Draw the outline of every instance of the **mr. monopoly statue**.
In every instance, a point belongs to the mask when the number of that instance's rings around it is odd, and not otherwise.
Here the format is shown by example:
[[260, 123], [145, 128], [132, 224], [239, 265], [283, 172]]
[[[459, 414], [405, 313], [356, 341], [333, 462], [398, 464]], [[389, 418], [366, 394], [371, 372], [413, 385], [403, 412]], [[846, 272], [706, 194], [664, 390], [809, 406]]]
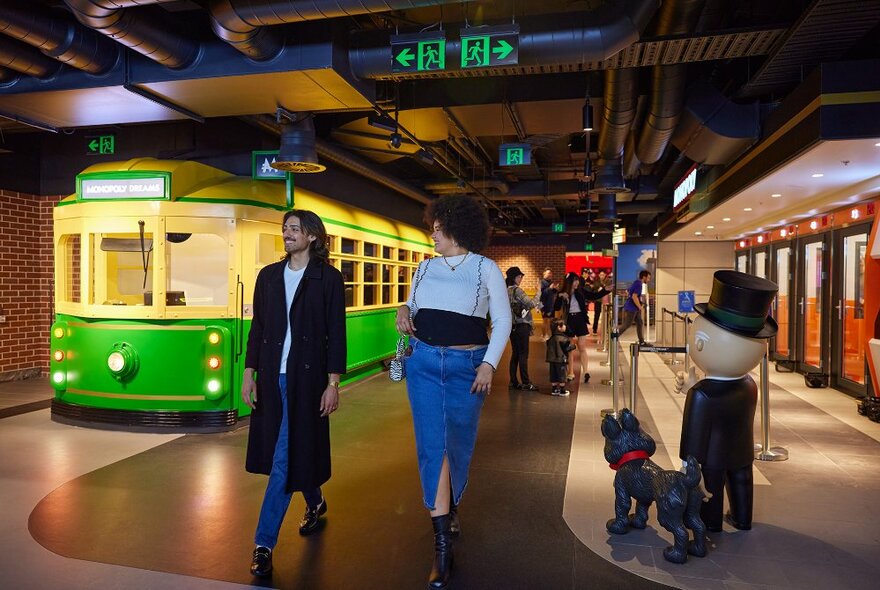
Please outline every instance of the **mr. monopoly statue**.
[[689, 376], [679, 373], [676, 388], [679, 392], [689, 386], [684, 411], [679, 457], [694, 456], [701, 465], [706, 489], [713, 495], [701, 508], [701, 517], [709, 531], [717, 532], [722, 530], [723, 492], [726, 484], [730, 508], [724, 519], [737, 529], [746, 530], [752, 528], [753, 480], [752, 466], [754, 455], [753, 425], [757, 400], [757, 386], [748, 373], [761, 361], [766, 349], [766, 339], [774, 335], [779, 327], [768, 312], [779, 287], [773, 282], [736, 271], [722, 270], [715, 272], [710, 301], [693, 306], [699, 315], [692, 326], [689, 338], [689, 354], [695, 365], [704, 371], [705, 378], [695, 383], [693, 367]]

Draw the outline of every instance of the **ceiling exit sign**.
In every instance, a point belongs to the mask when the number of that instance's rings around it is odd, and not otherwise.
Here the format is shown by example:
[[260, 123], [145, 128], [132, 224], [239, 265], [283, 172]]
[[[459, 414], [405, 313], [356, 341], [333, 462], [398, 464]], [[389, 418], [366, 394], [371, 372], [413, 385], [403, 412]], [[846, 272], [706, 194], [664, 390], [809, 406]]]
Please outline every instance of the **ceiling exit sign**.
[[531, 164], [531, 145], [526, 143], [506, 143], [500, 145], [499, 152], [499, 166], [518, 166]]
[[393, 35], [391, 39], [392, 59], [392, 73], [406, 73], [444, 70], [446, 66], [446, 46], [445, 31], [433, 31], [425, 33]]
[[86, 155], [110, 155], [115, 153], [115, 135], [103, 135], [101, 136], [86, 136]]
[[594, 249], [594, 245], [590, 242], [584, 244], [584, 251], [588, 252], [592, 252]]
[[286, 171], [276, 169], [271, 166], [276, 160], [279, 150], [272, 151], [252, 151], [252, 178], [255, 180], [284, 180], [287, 176]]
[[566, 228], [566, 226], [565, 222], [555, 222], [553, 223], [552, 224], [552, 231], [555, 233], [561, 233], [565, 232]]
[[518, 49], [519, 25], [504, 25], [502, 26], [488, 26], [472, 27], [460, 30], [461, 46], [460, 65], [462, 69], [518, 64]]

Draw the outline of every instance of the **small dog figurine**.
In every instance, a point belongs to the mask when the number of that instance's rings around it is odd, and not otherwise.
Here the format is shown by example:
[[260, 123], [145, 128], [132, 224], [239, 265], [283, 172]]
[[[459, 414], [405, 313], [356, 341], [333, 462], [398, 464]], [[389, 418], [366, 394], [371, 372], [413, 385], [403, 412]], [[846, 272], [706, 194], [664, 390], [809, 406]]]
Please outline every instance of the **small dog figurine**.
[[[706, 528], [700, 517], [701, 503], [706, 496], [701, 484], [701, 473], [699, 464], [691, 455], [686, 458], [686, 472], [663, 470], [649, 458], [657, 449], [653, 439], [641, 429], [637, 418], [627, 409], [622, 409], [618, 420], [611, 415], [606, 415], [601, 425], [601, 431], [606, 440], [604, 447], [605, 458], [616, 472], [614, 483], [615, 491], [615, 518], [607, 522], [606, 527], [611, 534], [626, 534], [630, 528], [645, 529], [648, 517], [648, 509], [653, 501], [657, 502], [658, 520], [663, 527], [674, 535], [674, 546], [668, 547], [663, 552], [665, 559], [674, 563], [685, 563], [689, 554], [703, 558], [707, 553], [705, 536]], [[637, 500], [636, 513], [630, 517], [631, 497]], [[689, 544], [688, 527], [693, 530], [694, 538]]]

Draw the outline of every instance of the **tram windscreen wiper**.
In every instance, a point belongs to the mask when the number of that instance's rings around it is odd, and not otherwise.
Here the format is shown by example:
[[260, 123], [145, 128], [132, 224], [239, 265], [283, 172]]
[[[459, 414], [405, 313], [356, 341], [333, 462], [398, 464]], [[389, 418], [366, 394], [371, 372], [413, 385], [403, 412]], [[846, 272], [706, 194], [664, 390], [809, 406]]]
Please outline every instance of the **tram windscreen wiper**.
[[[141, 249], [143, 263], [144, 277], [143, 288], [146, 289], [148, 271], [149, 255], [149, 251], [146, 250], [145, 245], [145, 239], [144, 235], [145, 231], [145, 220], [139, 220], [140, 245]], [[152, 243], [151, 245], [150, 252], [152, 248]]]

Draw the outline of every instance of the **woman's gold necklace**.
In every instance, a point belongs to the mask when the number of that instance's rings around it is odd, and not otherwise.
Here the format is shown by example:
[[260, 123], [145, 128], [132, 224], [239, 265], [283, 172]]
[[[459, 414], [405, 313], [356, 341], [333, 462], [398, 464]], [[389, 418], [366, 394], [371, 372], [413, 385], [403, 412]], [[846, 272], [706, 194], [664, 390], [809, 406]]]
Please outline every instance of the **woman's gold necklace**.
[[451, 271], [455, 271], [457, 267], [461, 265], [466, 259], [470, 252], [466, 252], [463, 257], [462, 260], [457, 263], [453, 265], [449, 263], [446, 256], [442, 257], [444, 262]]

